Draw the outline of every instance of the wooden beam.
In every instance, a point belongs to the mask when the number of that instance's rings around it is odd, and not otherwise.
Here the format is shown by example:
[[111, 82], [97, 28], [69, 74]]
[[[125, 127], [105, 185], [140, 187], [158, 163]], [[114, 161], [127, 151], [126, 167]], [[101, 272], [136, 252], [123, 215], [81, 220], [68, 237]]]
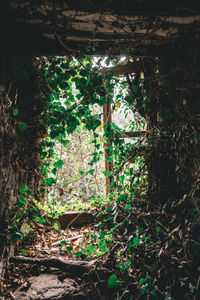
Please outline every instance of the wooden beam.
[[124, 132], [120, 134], [122, 135], [119, 135], [123, 138], [134, 137], [140, 137], [145, 135], [146, 133], [146, 131], [135, 131], [133, 132]]
[[159, 11], [159, 5], [154, 7], [151, 0], [152, 9], [149, 5], [147, 1], [140, 5], [138, 1], [130, 0], [126, 6], [124, 0], [116, 5], [113, 0], [103, 2], [100, 6], [106, 9], [101, 10], [95, 1], [70, 1], [65, 0], [61, 1], [47, 0], [41, 1], [19, 0], [4, 0], [0, 8], [0, 24], [0, 33], [3, 38], [0, 53], [25, 53], [35, 55], [39, 54], [48, 55], [66, 55], [70, 52], [84, 50], [90, 46], [103, 54], [111, 52], [118, 47], [118, 54], [121, 49], [134, 49], [141, 46], [146, 49], [150, 46], [162, 46], [164, 50], [166, 45], [170, 45], [183, 38], [183, 34], [192, 28], [192, 33], [199, 33], [200, 21], [200, 10], [198, 10], [199, 4], [194, 12], [191, 8], [192, 2], [184, 9], [184, 5], [181, 5], [181, 11], [177, 10], [172, 2], [168, 8], [164, 7]]
[[109, 73], [112, 72], [114, 76], [124, 76], [128, 74], [136, 73], [141, 71], [144, 70], [144, 63], [141, 61], [136, 61], [134, 62], [129, 62], [125, 64], [120, 64], [113, 67], [108, 68], [103, 70], [103, 73], [104, 75]]
[[[111, 105], [110, 103], [106, 103], [103, 107], [103, 122], [104, 124], [111, 123], [112, 121], [112, 116]], [[108, 155], [106, 151], [112, 144], [111, 142], [105, 142], [104, 140], [105, 161], [105, 170], [111, 172], [113, 172], [113, 162], [109, 162], [107, 161]], [[111, 179], [107, 177], [106, 178], [106, 194], [107, 196], [110, 192]]]

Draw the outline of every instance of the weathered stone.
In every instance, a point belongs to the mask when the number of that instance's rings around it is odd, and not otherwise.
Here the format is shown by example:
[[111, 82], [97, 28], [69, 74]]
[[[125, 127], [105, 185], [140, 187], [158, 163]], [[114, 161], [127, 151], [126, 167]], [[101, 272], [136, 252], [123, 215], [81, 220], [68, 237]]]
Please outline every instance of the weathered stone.
[[73, 226], [76, 227], [91, 224], [94, 220], [94, 216], [89, 212], [75, 211], [72, 211], [64, 213], [60, 216], [59, 215], [58, 221], [60, 224], [62, 229], [64, 229], [69, 226]]
[[16, 300], [34, 300], [47, 299], [51, 300], [55, 299], [64, 299], [62, 298], [68, 299], [67, 296], [68, 296], [70, 300], [75, 290], [77, 294], [77, 288], [74, 287], [74, 280], [69, 278], [66, 278], [61, 282], [56, 274], [42, 274], [37, 277], [31, 277], [29, 280], [31, 284], [27, 291], [24, 286], [23, 286], [17, 289], [13, 294]]

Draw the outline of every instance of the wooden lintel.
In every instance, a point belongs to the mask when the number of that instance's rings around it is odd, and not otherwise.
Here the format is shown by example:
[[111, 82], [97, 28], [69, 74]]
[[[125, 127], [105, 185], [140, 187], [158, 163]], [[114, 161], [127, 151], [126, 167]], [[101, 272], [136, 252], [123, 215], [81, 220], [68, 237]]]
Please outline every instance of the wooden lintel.
[[146, 131], [136, 131], [132, 132], [124, 132], [120, 134], [122, 135], [119, 135], [123, 138], [134, 137], [140, 137], [146, 134]]
[[[103, 107], [103, 123], [105, 124], [110, 123], [112, 122], [111, 109], [111, 105], [110, 103], [106, 103]], [[108, 148], [108, 147], [112, 146], [112, 143], [110, 142], [104, 142], [105, 158], [105, 170], [111, 172], [113, 171], [113, 162], [109, 162], [107, 161], [108, 155], [106, 151]], [[110, 192], [111, 179], [107, 177], [106, 178], [106, 194], [107, 196]]]
[[144, 71], [144, 65], [142, 61], [138, 61], [134, 62], [129, 62], [126, 64], [122, 64], [109, 68], [108, 68], [102, 72], [105, 74], [112, 72], [114, 76], [125, 76], [125, 75], [134, 73], [134, 74], [141, 71]]

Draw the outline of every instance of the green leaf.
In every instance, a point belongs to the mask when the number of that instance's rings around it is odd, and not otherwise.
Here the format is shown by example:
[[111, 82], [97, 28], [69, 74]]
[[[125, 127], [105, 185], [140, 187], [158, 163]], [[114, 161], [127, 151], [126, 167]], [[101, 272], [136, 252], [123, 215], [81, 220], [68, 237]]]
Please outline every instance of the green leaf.
[[140, 243], [140, 239], [137, 237], [135, 237], [133, 241], [133, 246], [135, 246], [139, 244]]
[[140, 235], [143, 231], [143, 227], [138, 226], [138, 234]]
[[93, 127], [94, 130], [100, 126], [101, 125], [101, 121], [97, 119], [98, 120], [95, 120]]
[[155, 291], [151, 291], [151, 295], [155, 297], [157, 296], [156, 292]]
[[191, 284], [189, 288], [190, 288], [191, 292], [194, 293], [196, 289], [196, 286], [195, 286]]
[[144, 277], [146, 278], [141, 278], [139, 281], [139, 285], [141, 286], [145, 283], [147, 282], [148, 278], [149, 277]]
[[120, 282], [118, 280], [116, 275], [114, 274], [113, 274], [109, 277], [108, 282], [108, 288], [115, 288], [120, 286]]
[[125, 178], [125, 177], [126, 176], [122, 175], [120, 176], [119, 177], [119, 182], [120, 180], [123, 184], [123, 182]]
[[133, 208], [132, 207], [131, 203], [128, 203], [127, 205], [126, 203], [125, 210], [129, 211]]
[[57, 169], [55, 167], [53, 170], [52, 168], [52, 172], [55, 176], [57, 172]]
[[84, 249], [81, 249], [81, 253], [82, 255], [86, 254], [87, 250], [86, 252], [86, 249], [82, 248]]
[[112, 181], [110, 185], [111, 189], [112, 188], [117, 186], [117, 182], [116, 181]]
[[106, 162], [112, 162], [113, 161], [113, 157], [109, 156], [109, 158], [108, 156], [106, 160], [108, 161]]
[[111, 175], [112, 177], [112, 171], [103, 171], [103, 173], [108, 179]]
[[35, 220], [40, 224], [45, 224], [46, 222], [46, 220], [42, 217], [37, 217]]
[[28, 193], [26, 192], [29, 191], [29, 188], [26, 184], [22, 183], [24, 184], [21, 184], [19, 188], [19, 192], [24, 194]]
[[157, 233], [158, 233], [162, 230], [161, 229], [158, 225], [156, 228]]
[[30, 232], [31, 234], [33, 232], [33, 228], [30, 228], [32, 227], [28, 224], [26, 224], [26, 230]]
[[59, 226], [58, 223], [54, 223], [54, 228], [57, 230], [59, 230]]
[[64, 239], [64, 241], [60, 241], [60, 249], [62, 249], [62, 247], [67, 243]]
[[86, 173], [85, 172], [81, 170], [80, 173], [81, 177], [82, 176]]
[[88, 173], [93, 176], [95, 171], [94, 169], [90, 170], [89, 169]]
[[17, 240], [21, 240], [22, 241], [24, 237], [24, 233], [19, 230], [16, 232], [15, 233], [16, 237], [15, 235], [15, 242]]
[[73, 247], [69, 246], [70, 247], [66, 247], [67, 252], [71, 252], [73, 249]]
[[23, 196], [20, 196], [18, 200], [21, 204], [24, 204], [28, 202]]
[[58, 160], [58, 161], [54, 163], [55, 168], [63, 169], [62, 168], [64, 164], [64, 161], [62, 160]]
[[191, 208], [190, 212], [191, 216], [194, 216], [195, 212], [195, 209], [193, 208]]
[[14, 218], [16, 222], [19, 222], [21, 219], [21, 213], [17, 212], [14, 214]]
[[124, 264], [118, 264], [118, 266], [116, 266], [124, 272], [126, 271], [126, 268]]
[[20, 131], [24, 131], [27, 127], [27, 124], [22, 122], [20, 122], [19, 124], [18, 122], [18, 127]]
[[198, 143], [198, 139], [196, 134], [194, 134], [193, 137], [194, 144], [197, 145]]
[[51, 187], [52, 185], [52, 184], [56, 183], [56, 179], [52, 178], [45, 178], [43, 181], [45, 184]]
[[26, 254], [28, 251], [24, 249], [20, 249], [19, 251], [24, 254]]
[[93, 252], [94, 248], [95, 247], [91, 244], [87, 245], [87, 249], [91, 254]]
[[138, 89], [138, 86], [134, 84], [132, 84], [132, 88], [131, 86], [133, 92], [136, 93], [137, 93]]
[[65, 147], [69, 144], [69, 140], [61, 140], [61, 142], [64, 146]]
[[13, 115], [17, 117], [19, 113], [19, 110], [18, 109], [14, 109], [13, 114]]

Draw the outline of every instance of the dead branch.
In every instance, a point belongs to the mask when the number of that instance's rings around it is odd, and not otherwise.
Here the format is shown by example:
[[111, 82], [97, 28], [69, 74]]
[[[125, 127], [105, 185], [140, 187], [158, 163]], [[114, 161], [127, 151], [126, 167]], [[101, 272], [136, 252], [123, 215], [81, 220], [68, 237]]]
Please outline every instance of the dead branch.
[[59, 269], [67, 273], [71, 273], [79, 275], [90, 271], [95, 268], [95, 260], [89, 262], [83, 261], [64, 260], [64, 259], [53, 257], [49, 259], [47, 258], [42, 258], [44, 259], [38, 258], [33, 258], [21, 256], [12, 256], [14, 257], [10, 257], [9, 261], [14, 263], [25, 264], [37, 265], [41, 266], [58, 268]]

